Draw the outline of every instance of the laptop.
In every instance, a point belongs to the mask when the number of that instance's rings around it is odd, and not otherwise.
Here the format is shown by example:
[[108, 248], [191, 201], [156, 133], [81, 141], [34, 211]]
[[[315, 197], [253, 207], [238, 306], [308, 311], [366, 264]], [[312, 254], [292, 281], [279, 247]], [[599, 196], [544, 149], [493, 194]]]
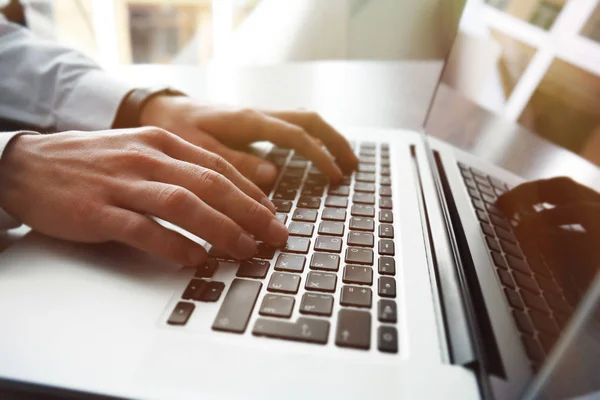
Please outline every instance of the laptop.
[[[598, 363], [598, 300], [600, 296], [600, 277], [576, 285], [568, 274], [558, 274], [544, 258], [521, 247], [511, 225], [493, 205], [497, 197], [523, 181], [519, 177], [415, 130], [343, 127], [360, 159], [360, 168], [336, 188], [304, 158], [287, 149], [271, 148], [265, 156], [282, 170], [270, 195], [291, 235], [283, 250], [261, 244], [252, 260], [237, 261], [210, 248], [210, 260], [195, 269], [173, 265], [118, 244], [87, 245], [64, 242], [33, 232], [0, 254], [0, 388], [10, 395], [25, 390], [35, 397], [181, 399], [306, 399], [491, 398], [504, 399], [595, 395], [600, 383], [593, 373]], [[440, 67], [451, 49], [465, 1], [439, 1], [438, 18]]]

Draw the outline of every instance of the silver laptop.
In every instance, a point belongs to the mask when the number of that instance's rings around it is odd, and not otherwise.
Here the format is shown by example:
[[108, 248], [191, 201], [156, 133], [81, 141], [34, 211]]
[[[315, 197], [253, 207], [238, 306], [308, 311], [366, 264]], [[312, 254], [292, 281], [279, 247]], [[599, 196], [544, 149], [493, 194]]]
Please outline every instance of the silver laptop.
[[[271, 194], [281, 219], [289, 226], [290, 238], [284, 250], [261, 245], [253, 259], [240, 262], [211, 250], [211, 261], [195, 269], [168, 264], [119, 244], [87, 245], [69, 243], [32, 233], [0, 255], [0, 389], [12, 395], [24, 390], [39, 396], [142, 398], [155, 399], [301, 399], [496, 398], [501, 399], [582, 396], [598, 390], [593, 356], [577, 370], [569, 360], [598, 350], [597, 306], [600, 280], [572, 288], [541, 259], [523, 253], [508, 221], [494, 208], [495, 198], [522, 181], [519, 177], [416, 131], [344, 127], [360, 159], [360, 168], [339, 187], [329, 187], [326, 178], [305, 159], [286, 149], [272, 148], [266, 157], [281, 167], [281, 174]], [[440, 72], [456, 33], [464, 1], [448, 1], [430, 16], [438, 19]], [[557, 376], [566, 378], [560, 388], [549, 389]], [[570, 386], [569, 372], [581, 380]]]

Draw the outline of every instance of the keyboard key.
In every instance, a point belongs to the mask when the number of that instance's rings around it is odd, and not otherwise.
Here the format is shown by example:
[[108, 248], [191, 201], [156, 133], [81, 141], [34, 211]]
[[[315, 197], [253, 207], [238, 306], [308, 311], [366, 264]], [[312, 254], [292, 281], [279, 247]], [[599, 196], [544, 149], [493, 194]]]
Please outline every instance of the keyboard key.
[[[496, 196], [495, 192], [491, 186], [487, 185], [482, 185], [481, 183], [477, 182], [477, 187], [479, 191], [493, 197], [497, 197]], [[488, 203], [487, 204], [495, 208], [494, 206]], [[493, 212], [496, 213], [497, 209]], [[502, 216], [501, 212], [499, 215]]]
[[484, 212], [479, 210], [475, 210], [476, 212], [477, 217], [480, 221], [484, 223], [488, 223], [490, 222], [488, 218], [486, 213]]
[[380, 180], [380, 184], [384, 186], [391, 186], [391, 178], [389, 177], [382, 176]]
[[390, 353], [398, 353], [398, 336], [397, 331], [395, 327], [387, 326], [380, 326], [378, 329], [378, 349], [383, 352]]
[[485, 240], [489, 249], [499, 253], [503, 252], [502, 251], [502, 250], [496, 239], [487, 236], [486, 235]]
[[368, 350], [370, 346], [371, 320], [371, 316], [369, 312], [355, 310], [343, 309], [338, 312], [338, 321], [336, 335], [336, 345], [342, 347], [348, 347]]
[[389, 323], [397, 323], [397, 309], [396, 302], [392, 300], [385, 299], [381, 299], [378, 303], [378, 318], [380, 322]]
[[320, 197], [312, 196], [301, 196], [298, 201], [297, 206], [297, 207], [311, 209], [319, 209], [321, 205], [321, 201]]
[[276, 249], [266, 244], [261, 242], [262, 243], [258, 243], [257, 248], [255, 255], [256, 258], [265, 259], [272, 259], [276, 251]]
[[352, 200], [354, 204], [361, 204], [374, 205], [375, 203], [375, 197], [373, 194], [367, 193], [355, 193]]
[[338, 255], [330, 254], [315, 252], [312, 256], [310, 264], [310, 268], [316, 270], [334, 271], [338, 271], [339, 267], [340, 259]]
[[322, 196], [325, 189], [325, 185], [306, 186], [306, 184], [302, 191], [302, 195], [305, 196], [318, 196], [318, 197]]
[[[485, 211], [485, 207], [484, 203], [480, 200], [473, 198], [472, 201], [473, 206], [477, 209], [483, 211]], [[494, 235], [496, 234], [492, 233], [493, 236], [496, 236]], [[493, 233], [493, 230], [492, 231]]]
[[213, 276], [219, 265], [219, 262], [215, 258], [209, 257], [204, 263], [198, 266], [194, 277], [201, 278], [210, 278]]
[[512, 307], [517, 309], [522, 310], [524, 309], [524, 305], [520, 295], [515, 291], [507, 288], [504, 289], [504, 290], [509, 303]]
[[506, 271], [501, 269], [496, 269], [497, 272], [500, 280], [504, 286], [512, 289], [516, 288], [513, 280], [509, 272]]
[[380, 197], [379, 200], [379, 206], [381, 209], [385, 209], [390, 210], [393, 208], [393, 203], [391, 198], [385, 197]]
[[512, 244], [506, 241], [502, 240], [500, 240], [500, 244], [505, 253], [509, 254], [521, 259], [524, 259], [524, 256], [518, 246]]
[[363, 156], [359, 157], [359, 163], [364, 164], [375, 164], [376, 160], [376, 157], [374, 156]]
[[212, 326], [213, 330], [241, 333], [245, 331], [246, 327], [262, 286], [262, 282], [242, 279], [234, 279], [225, 297], [218, 313]]
[[270, 264], [268, 261], [260, 260], [253, 260], [242, 261], [236, 275], [238, 277], [242, 277], [260, 279], [264, 279], [266, 276], [270, 266]]
[[291, 317], [295, 301], [294, 297], [278, 295], [270, 294], [266, 294], [263, 299], [262, 303], [259, 310], [260, 315], [267, 316], [287, 318]]
[[286, 190], [290, 189], [294, 190], [298, 189], [301, 185], [302, 184], [302, 180], [298, 178], [283, 178], [280, 182], [278, 186], [277, 191], [282, 190]]
[[354, 191], [357, 192], [371, 193], [375, 193], [375, 184], [371, 183], [359, 182], [357, 182], [354, 187]]
[[530, 310], [529, 315], [533, 324], [537, 329], [548, 332], [552, 334], [558, 335], [560, 332], [558, 325], [547, 315], [540, 312], [534, 310]]
[[501, 254], [494, 251], [489, 252], [492, 256], [494, 264], [498, 267], [506, 270], [509, 267]]
[[358, 172], [361, 173], [372, 173], [376, 172], [376, 166], [372, 164], [363, 164], [359, 163], [358, 168]]
[[269, 284], [267, 289], [272, 292], [290, 293], [293, 294], [297, 293], [300, 283], [301, 279], [299, 275], [279, 272], [277, 272], [272, 274], [270, 279]]
[[362, 142], [361, 145], [361, 149], [368, 149], [375, 150], [377, 145], [376, 143], [372, 142]]
[[380, 171], [381, 176], [390, 176], [390, 174], [391, 172], [389, 167], [382, 167]]
[[307, 314], [325, 316], [332, 316], [333, 304], [334, 300], [333, 296], [313, 293], [305, 293], [302, 298], [302, 299], [299, 311], [303, 314]]
[[386, 197], [390, 197], [392, 196], [392, 192], [391, 187], [385, 186], [380, 186], [379, 192], [380, 196]]
[[295, 221], [312, 222], [316, 222], [318, 214], [317, 210], [301, 208], [297, 208], [294, 213], [292, 219]]
[[538, 276], [536, 277], [535, 277], [537, 282], [539, 286], [544, 292], [556, 294], [556, 295], [560, 295], [561, 291], [557, 284], [552, 280], [544, 277], [542, 276]]
[[502, 240], [512, 244], [515, 245], [517, 244], [517, 241], [514, 235], [510, 232], [504, 229], [497, 227], [495, 231], [499, 238]]
[[167, 322], [170, 325], [185, 325], [189, 319], [195, 308], [195, 306], [193, 303], [183, 302], [178, 302], [170, 316]]
[[345, 209], [337, 208], [325, 208], [323, 211], [322, 218], [323, 220], [340, 221], [345, 221], [346, 217], [346, 211]]
[[393, 223], [393, 215], [391, 211], [387, 210], [380, 210], [379, 213], [379, 222], [384, 223]]
[[281, 223], [285, 225], [287, 221], [288, 217], [288, 215], [284, 213], [276, 213], [276, 217]]
[[379, 274], [384, 275], [388, 275], [392, 276], [395, 275], [396, 270], [395, 265], [395, 260], [391, 257], [380, 257], [378, 263], [378, 270]]
[[305, 285], [305, 289], [307, 290], [332, 293], [335, 292], [337, 280], [337, 275], [329, 273], [323, 272], [317, 272], [311, 271], [308, 275]]
[[219, 299], [221, 294], [225, 287], [224, 283], [216, 281], [207, 282], [201, 295], [200, 301], [207, 302], [215, 302]]
[[306, 254], [308, 253], [310, 246], [310, 239], [305, 238], [301, 237], [297, 237], [289, 236], [285, 248], [282, 249], [283, 252]]
[[380, 239], [381, 238], [388, 238], [393, 239], [394, 237], [394, 230], [393, 225], [389, 224], [381, 224], [378, 231]]
[[523, 312], [518, 310], [513, 310], [513, 315], [518, 329], [522, 332], [530, 335], [533, 334], [533, 327], [530, 321], [528, 316]]
[[343, 236], [345, 228], [344, 222], [324, 221], [319, 225], [319, 229], [318, 233], [322, 235]]
[[543, 361], [544, 357], [544, 353], [540, 345], [536, 339], [531, 337], [527, 335], [522, 335], [522, 339], [526, 352], [528, 356], [532, 361], [539, 362]]
[[523, 290], [520, 292], [527, 307], [543, 312], [547, 314], [550, 313], [550, 310], [541, 296]]
[[357, 182], [361, 182], [374, 183], [376, 180], [375, 174], [371, 173], [366, 173], [360, 172], [356, 174], [356, 178], [355, 178]]
[[326, 344], [327, 342], [330, 326], [330, 322], [320, 319], [316, 319], [301, 317], [294, 323], [285, 321], [260, 318], [257, 319], [252, 332], [256, 336], [263, 336], [273, 338], [320, 344]]
[[379, 277], [378, 284], [378, 292], [379, 296], [383, 297], [394, 298], [396, 297], [396, 283], [394, 277], [385, 276], [381, 276], [383, 277]]
[[293, 203], [292, 201], [288, 200], [278, 200], [274, 199], [272, 201], [276, 208], [277, 212], [287, 213], [291, 210]]
[[499, 227], [508, 231], [512, 231], [510, 224], [504, 219], [492, 214], [490, 216], [490, 220], [494, 226]]
[[486, 223], [480, 222], [481, 228], [485, 235], [490, 237], [495, 238], [496, 235], [494, 230], [492, 226]]
[[394, 256], [395, 254], [395, 250], [394, 243], [392, 240], [388, 239], [380, 239], [379, 242], [378, 247], [378, 251], [380, 255], [387, 255]]
[[492, 185], [496, 188], [503, 190], [503, 191], [506, 190], [507, 185], [506, 184], [506, 183], [494, 177], [490, 176], [488, 176], [488, 178]]
[[287, 165], [287, 169], [299, 169], [303, 171], [307, 168], [308, 164], [307, 161], [295, 160], [291, 160]]
[[352, 217], [350, 220], [350, 229], [352, 230], [356, 230], [373, 232], [375, 224], [374, 225], [374, 220], [370, 218], [358, 217]]
[[202, 280], [198, 279], [192, 279], [187, 286], [182, 295], [182, 299], [187, 300], [195, 300], [200, 301], [202, 293], [204, 290], [207, 281]]
[[370, 249], [365, 249], [352, 247], [348, 247], [346, 251], [345, 258], [345, 262], [350, 264], [373, 265], [373, 261], [374, 257], [373, 251]]
[[287, 189], [281, 188], [277, 190], [273, 196], [273, 199], [278, 200], [294, 200], [298, 192], [294, 189]]
[[476, 189], [469, 187], [468, 186], [467, 190], [469, 194], [469, 196], [473, 199], [481, 200], [481, 197], [477, 189]]
[[367, 205], [358, 204], [354, 204], [351, 208], [351, 215], [354, 216], [371, 217], [371, 218], [375, 216], [375, 209], [373, 206]]
[[326, 207], [339, 208], [346, 208], [348, 205], [348, 201], [347, 197], [337, 196], [327, 196], [325, 204]]
[[522, 289], [530, 291], [534, 293], [539, 293], [539, 289], [536, 282], [529, 276], [521, 273], [517, 271], [513, 271], [513, 277], [517, 285]]
[[529, 267], [526, 262], [519, 258], [515, 257], [512, 255], [508, 254], [506, 258], [510, 267], [514, 269], [527, 274], [531, 274], [531, 271]]
[[342, 240], [341, 238], [325, 236], [318, 236], [316, 240], [315, 246], [315, 250], [323, 251], [327, 252], [340, 253], [342, 249]]
[[370, 308], [372, 303], [372, 292], [370, 288], [361, 287], [355, 286], [350, 286], [344, 285], [342, 288], [340, 303], [341, 305], [346, 306]]
[[278, 257], [275, 266], [275, 270], [280, 271], [292, 272], [301, 273], [304, 269], [306, 258], [301, 255], [288, 254], [282, 253]]
[[374, 234], [366, 232], [350, 231], [347, 237], [349, 247], [350, 246], [373, 247], [374, 245]]
[[314, 230], [314, 224], [310, 223], [298, 222], [291, 222], [288, 228], [289, 233], [291, 236], [312, 237]]
[[235, 259], [231, 256], [225, 252], [218, 249], [213, 246], [211, 246], [210, 251], [209, 249], [208, 255], [213, 258], [222, 260], [235, 261]]
[[354, 284], [372, 285], [373, 279], [373, 272], [371, 267], [356, 266], [351, 265], [347, 265], [344, 269], [343, 276], [343, 283]]
[[304, 170], [298, 169], [286, 169], [283, 176], [285, 178], [302, 178], [304, 174]]
[[341, 185], [343, 186], [339, 186], [331, 188], [330, 188], [328, 193], [331, 195], [340, 196], [349, 196], [350, 191], [350, 187], [345, 185]]

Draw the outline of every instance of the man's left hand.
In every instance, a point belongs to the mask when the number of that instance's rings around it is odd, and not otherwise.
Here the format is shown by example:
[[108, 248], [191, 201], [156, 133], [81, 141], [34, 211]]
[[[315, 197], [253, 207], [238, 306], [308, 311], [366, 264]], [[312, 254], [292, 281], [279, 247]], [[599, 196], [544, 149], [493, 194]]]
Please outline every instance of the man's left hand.
[[[146, 104], [141, 114], [141, 124], [155, 126], [165, 129], [192, 143], [224, 157], [245, 176], [261, 187], [267, 187], [274, 183], [277, 176], [277, 171], [274, 165], [253, 155], [235, 149], [243, 148], [256, 141], [269, 141], [279, 146], [294, 149], [308, 159], [335, 183], [340, 181], [344, 171], [350, 171], [357, 167], [358, 160], [346, 139], [316, 113], [305, 111], [289, 111], [271, 112], [207, 104], [185, 97], [158, 96]], [[324, 150], [322, 144], [324, 144], [333, 158]]]

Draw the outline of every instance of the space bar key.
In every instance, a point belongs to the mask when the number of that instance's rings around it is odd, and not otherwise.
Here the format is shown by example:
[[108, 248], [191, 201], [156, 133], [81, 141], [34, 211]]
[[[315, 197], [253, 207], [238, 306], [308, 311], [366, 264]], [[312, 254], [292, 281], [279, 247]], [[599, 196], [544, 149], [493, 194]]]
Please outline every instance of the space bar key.
[[261, 336], [313, 343], [326, 344], [328, 337], [330, 325], [328, 321], [300, 317], [295, 323], [284, 321], [273, 320], [262, 318], [257, 319], [252, 332], [254, 336]]
[[235, 279], [232, 283], [225, 297], [218, 313], [212, 326], [214, 330], [238, 333], [243, 333], [246, 328], [263, 283], [260, 282], [242, 279]]

